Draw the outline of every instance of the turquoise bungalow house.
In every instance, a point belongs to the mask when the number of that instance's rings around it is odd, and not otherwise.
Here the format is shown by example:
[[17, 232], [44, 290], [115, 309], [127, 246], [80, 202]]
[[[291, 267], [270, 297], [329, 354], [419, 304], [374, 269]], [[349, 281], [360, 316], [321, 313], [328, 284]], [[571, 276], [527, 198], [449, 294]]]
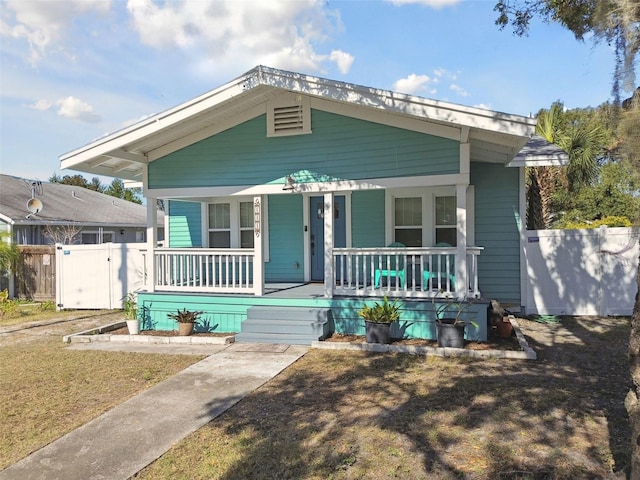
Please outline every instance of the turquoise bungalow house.
[[[259, 66], [213, 91], [61, 156], [61, 167], [142, 182], [147, 203], [146, 288], [138, 293], [144, 328], [175, 329], [167, 314], [181, 308], [205, 311], [203, 329], [239, 332], [238, 340], [283, 343], [308, 343], [331, 332], [362, 333], [364, 326], [356, 311], [365, 303], [387, 296], [402, 301], [402, 318], [393, 336], [435, 338], [432, 297], [473, 301], [471, 311], [479, 327], [467, 326], [467, 338], [486, 340], [486, 311], [489, 298], [520, 306], [523, 277], [521, 246], [525, 196], [524, 165], [540, 160], [545, 145], [525, 147], [534, 136], [535, 119], [448, 103]], [[166, 200], [165, 245], [157, 247], [156, 233], [156, 199]]]

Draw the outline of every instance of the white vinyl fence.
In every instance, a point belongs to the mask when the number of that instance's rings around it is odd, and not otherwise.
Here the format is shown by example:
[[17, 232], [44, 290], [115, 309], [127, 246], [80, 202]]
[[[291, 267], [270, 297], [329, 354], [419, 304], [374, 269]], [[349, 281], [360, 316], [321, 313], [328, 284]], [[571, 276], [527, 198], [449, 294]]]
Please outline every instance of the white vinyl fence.
[[60, 309], [122, 309], [122, 298], [129, 292], [142, 289], [144, 285], [144, 248], [145, 244], [126, 244], [105, 243], [94, 245], [56, 245], [56, 303]]
[[524, 248], [527, 272], [526, 288], [522, 300], [528, 314], [607, 315], [631, 315], [637, 290], [638, 244], [639, 230], [635, 228], [602, 228], [582, 230], [555, 230], [527, 231]]

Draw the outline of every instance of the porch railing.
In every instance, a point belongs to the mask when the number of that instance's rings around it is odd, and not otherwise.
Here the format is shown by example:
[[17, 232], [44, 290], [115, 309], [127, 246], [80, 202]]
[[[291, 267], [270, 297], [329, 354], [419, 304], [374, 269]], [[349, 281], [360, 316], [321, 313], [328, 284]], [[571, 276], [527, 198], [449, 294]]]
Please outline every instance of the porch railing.
[[[333, 248], [334, 296], [376, 296], [387, 295], [391, 297], [420, 298], [429, 298], [440, 295], [453, 296], [456, 292], [456, 267], [457, 247], [403, 248], [381, 247], [383, 248]], [[477, 259], [483, 247], [467, 247], [467, 277], [468, 287], [464, 289], [467, 297], [476, 298], [480, 296], [478, 281]]]
[[220, 249], [198, 248], [159, 248], [154, 250], [155, 274], [155, 291], [162, 291], [205, 292], [216, 293], [254, 293], [253, 269], [254, 265], [254, 249]]

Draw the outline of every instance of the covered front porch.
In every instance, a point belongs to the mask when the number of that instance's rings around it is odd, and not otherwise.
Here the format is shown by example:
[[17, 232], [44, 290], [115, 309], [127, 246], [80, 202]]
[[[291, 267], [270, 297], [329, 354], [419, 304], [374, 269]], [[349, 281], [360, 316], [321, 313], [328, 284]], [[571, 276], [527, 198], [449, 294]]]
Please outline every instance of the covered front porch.
[[[168, 318], [167, 314], [183, 308], [194, 311], [204, 311], [199, 331], [242, 333], [249, 330], [248, 326], [257, 318], [263, 325], [262, 338], [251, 340], [266, 343], [301, 343], [298, 334], [300, 325], [308, 318], [306, 329], [317, 320], [307, 317], [309, 313], [316, 316], [321, 312], [326, 315], [327, 323], [320, 332], [319, 337], [336, 333], [341, 334], [364, 335], [364, 321], [356, 314], [363, 304], [381, 300], [377, 298], [365, 298], [354, 296], [339, 296], [328, 299], [324, 294], [324, 283], [269, 283], [264, 286], [263, 295], [259, 297], [249, 294], [213, 294], [169, 292], [138, 292], [138, 302], [142, 329], [172, 330], [176, 328], [174, 322]], [[430, 299], [401, 299], [401, 320], [393, 325], [391, 334], [393, 338], [406, 338], [437, 339], [436, 325], [433, 313], [434, 305]], [[465, 314], [465, 320], [473, 320], [478, 326], [467, 325], [465, 333], [467, 340], [487, 341], [487, 302], [474, 299]]]

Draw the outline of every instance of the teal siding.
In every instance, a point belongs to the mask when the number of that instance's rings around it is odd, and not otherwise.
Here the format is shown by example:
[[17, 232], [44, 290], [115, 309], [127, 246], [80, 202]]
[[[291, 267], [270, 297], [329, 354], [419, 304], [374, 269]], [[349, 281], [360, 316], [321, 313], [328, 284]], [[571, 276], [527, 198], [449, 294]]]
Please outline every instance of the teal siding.
[[[247, 310], [254, 306], [264, 306], [330, 308], [332, 319], [331, 331], [346, 334], [364, 335], [365, 331], [364, 321], [356, 314], [364, 303], [370, 304], [379, 299], [341, 298], [279, 298], [240, 296], [191, 295], [179, 293], [160, 293], [138, 292], [138, 298], [141, 314], [141, 329], [176, 330], [178, 325], [166, 315], [183, 308], [204, 312], [201, 318], [205, 322], [198, 327], [196, 331], [231, 332], [240, 332], [242, 322], [247, 318]], [[402, 301], [400, 321], [392, 326], [392, 337], [436, 339], [436, 328], [432, 311], [433, 307], [430, 301]], [[466, 327], [466, 338], [470, 340], [487, 341], [487, 303], [478, 303], [470, 306], [468, 319], [473, 320], [478, 324], [478, 329], [471, 325]]]
[[385, 193], [382, 189], [370, 191], [354, 192], [351, 198], [351, 208], [352, 214], [351, 218], [352, 230], [352, 244], [353, 248], [374, 247], [385, 246], [385, 220], [384, 216], [385, 208]]
[[303, 224], [303, 208], [302, 195], [272, 195], [268, 200], [269, 238], [269, 261], [265, 265], [265, 281], [270, 282], [302, 282], [304, 278], [304, 256], [303, 247], [304, 243]]
[[517, 221], [519, 209], [519, 172], [517, 168], [507, 168], [498, 164], [477, 163], [473, 162], [471, 166], [471, 182], [475, 187], [475, 222], [476, 244], [485, 248], [478, 259], [479, 283], [483, 298], [496, 299], [502, 302], [520, 304], [520, 241]]
[[173, 200], [169, 202], [168, 210], [169, 220], [169, 246], [174, 248], [185, 247], [203, 247], [202, 232], [201, 203], [191, 202], [175, 201]]
[[270, 138], [266, 137], [266, 115], [262, 115], [154, 161], [149, 166], [149, 187], [156, 188], [265, 184], [300, 170], [307, 170], [336, 178], [357, 180], [365, 178], [449, 174], [459, 172], [459, 142], [320, 111], [312, 110], [312, 134]]

